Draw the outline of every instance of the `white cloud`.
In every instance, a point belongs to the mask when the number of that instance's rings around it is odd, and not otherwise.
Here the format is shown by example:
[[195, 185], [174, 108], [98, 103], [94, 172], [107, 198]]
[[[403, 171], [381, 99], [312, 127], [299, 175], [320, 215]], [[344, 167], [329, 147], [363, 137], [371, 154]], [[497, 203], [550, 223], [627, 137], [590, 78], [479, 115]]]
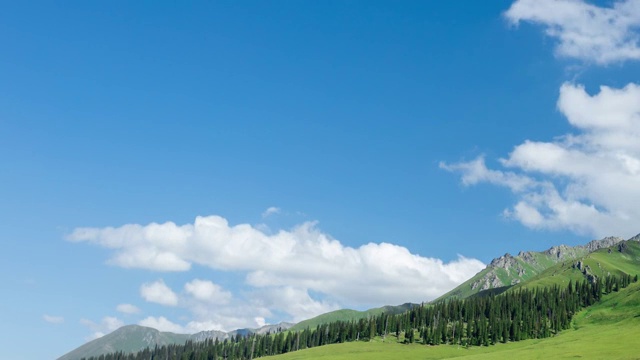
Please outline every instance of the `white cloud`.
[[117, 311], [126, 314], [135, 314], [140, 312], [140, 309], [137, 307], [131, 304], [119, 304], [116, 308]]
[[[323, 293], [346, 304], [391, 304], [412, 301], [420, 302], [434, 298], [449, 290], [485, 267], [480, 261], [461, 257], [448, 263], [435, 259], [412, 254], [406, 248], [386, 243], [370, 243], [357, 248], [348, 247], [318, 230], [314, 223], [305, 223], [289, 231], [281, 231], [273, 235], [268, 235], [247, 224], [231, 226], [220, 216], [196, 217], [195, 223], [179, 226], [172, 223], [142, 225], [126, 225], [119, 228], [94, 229], [78, 228], [69, 237], [76, 241], [87, 241], [115, 250], [115, 258], [134, 256], [142, 248], [148, 246], [160, 252], [172, 254], [172, 258], [189, 265], [194, 263], [220, 270], [248, 272], [247, 282], [254, 287], [287, 286]], [[158, 264], [138, 257], [136, 267], [156, 269]], [[151, 231], [147, 227], [165, 229], [167, 233]], [[163, 287], [160, 294], [171, 294]], [[170, 300], [166, 304], [175, 304], [178, 300]], [[172, 234], [176, 240], [172, 241], [168, 234]]]
[[189, 333], [189, 331], [186, 331], [184, 327], [178, 324], [172, 322], [166, 318], [161, 316], [159, 317], [155, 317], [149, 316], [138, 323], [139, 325], [153, 328], [157, 330], [165, 332], [180, 333]]
[[231, 292], [208, 280], [195, 279], [184, 284], [184, 292], [176, 296], [175, 305], [186, 310], [192, 315], [188, 317], [181, 317], [181, 322], [172, 322], [165, 317], [148, 316], [138, 324], [145, 326], [153, 327], [163, 331], [168, 331], [178, 333], [195, 333], [200, 331], [215, 330], [229, 331], [241, 328], [255, 328], [256, 318], [264, 318], [272, 316], [272, 312], [264, 306], [264, 302], [259, 299], [262, 294], [254, 293], [249, 293], [247, 297], [241, 298], [235, 298]]
[[[246, 224], [232, 226], [221, 216], [196, 217], [194, 224], [178, 225], [173, 223], [142, 225], [127, 225], [117, 228], [94, 229], [86, 228], [77, 229], [68, 237], [74, 241], [86, 241], [114, 250], [113, 259], [136, 258], [134, 263], [119, 264], [125, 268], [133, 264], [138, 268], [176, 270], [171, 264], [185, 263], [184, 270], [195, 264], [222, 271], [232, 271], [246, 274], [245, 282], [250, 288], [238, 297], [209, 280], [195, 279], [186, 283], [180, 297], [160, 280], [141, 287], [140, 293], [145, 300], [162, 304], [186, 308], [192, 315], [186, 324], [177, 324], [161, 317], [148, 317], [141, 324], [175, 332], [194, 332], [204, 330], [230, 330], [254, 326], [268, 319], [297, 321], [343, 307], [365, 307], [427, 301], [436, 297], [458, 285], [484, 268], [483, 262], [461, 256], [447, 263], [441, 260], [413, 254], [406, 248], [388, 243], [369, 243], [356, 248], [347, 246], [323, 233], [311, 222], [301, 224], [291, 230], [268, 234], [253, 226]], [[147, 246], [160, 253], [171, 254], [170, 264], [160, 264], [157, 259], [137, 256]]]
[[143, 263], [146, 269], [161, 271], [185, 271], [190, 269], [190, 263], [185, 261], [171, 251], [171, 248], [183, 246], [189, 234], [184, 228], [176, 227], [174, 223], [168, 222], [164, 224], [153, 223], [144, 227], [137, 225], [128, 225], [118, 228], [107, 227], [102, 229], [88, 228], [80, 228], [75, 230], [68, 240], [79, 241], [89, 239], [94, 239], [98, 237], [110, 240], [101, 242], [102, 246], [113, 249], [127, 248], [127, 252], [120, 252], [108, 261], [114, 265], [126, 268], [139, 268], [139, 263]]
[[440, 164], [443, 169], [461, 172], [463, 184], [468, 185], [484, 182], [507, 187], [518, 196], [517, 204], [503, 212], [528, 227], [542, 229], [567, 229], [577, 233], [598, 236], [614, 235], [631, 236], [638, 232], [637, 220], [640, 216], [640, 153], [640, 85], [630, 84], [620, 90], [602, 86], [596, 95], [588, 95], [583, 86], [567, 83], [561, 86], [558, 108], [579, 133], [566, 135], [548, 142], [528, 141], [515, 147], [506, 159], [499, 160], [505, 170], [489, 170], [481, 157], [473, 161], [454, 164]]
[[637, 31], [640, 26], [640, 0], [615, 1], [611, 7], [600, 7], [581, 0], [516, 0], [505, 13], [505, 17], [513, 24], [518, 25], [522, 20], [545, 26], [547, 36], [555, 38], [559, 41], [556, 51], [559, 56], [569, 57], [600, 64], [606, 64], [628, 60], [636, 60], [640, 58], [639, 36]]
[[258, 328], [262, 327], [266, 325], [266, 322], [264, 317], [255, 317], [254, 319], [256, 324]]
[[222, 330], [225, 328], [222, 324], [211, 321], [190, 321], [184, 326], [173, 322], [162, 316], [158, 317], [149, 316], [138, 323], [139, 325], [153, 328], [165, 332], [169, 332], [181, 334], [192, 334], [203, 331], [216, 330]]
[[506, 186], [514, 191], [522, 191], [539, 185], [534, 179], [511, 172], [507, 172], [492, 170], [488, 169], [485, 164], [484, 156], [481, 156], [472, 161], [453, 164], [448, 164], [444, 162], [439, 163], [440, 168], [450, 171], [458, 171], [463, 174], [462, 179], [463, 184], [468, 186], [483, 182], [487, 182], [496, 185]]
[[272, 215], [279, 214], [281, 211], [281, 209], [277, 207], [268, 207], [262, 214], [263, 219]]
[[81, 319], [80, 323], [86, 326], [93, 332], [87, 339], [88, 341], [96, 339], [101, 337], [123, 326], [124, 324], [122, 321], [115, 317], [106, 316], [98, 323], [92, 321], [87, 319]]
[[157, 303], [162, 305], [171, 306], [176, 306], [178, 303], [178, 296], [165, 284], [163, 280], [158, 280], [152, 283], [146, 283], [141, 286], [140, 290], [140, 294], [143, 299], [149, 302]]
[[49, 323], [56, 324], [60, 324], [64, 322], [64, 317], [60, 316], [53, 316], [45, 314], [44, 316], [43, 314], [43, 320]]
[[232, 294], [228, 291], [224, 290], [218, 285], [206, 280], [195, 279], [190, 282], [186, 283], [184, 287], [186, 292], [191, 295], [194, 299], [211, 304], [228, 304], [232, 297]]
[[291, 316], [293, 321], [297, 322], [323, 314], [340, 308], [338, 303], [325, 300], [314, 300], [309, 294], [307, 290], [290, 286], [284, 286], [280, 287], [271, 287], [260, 292], [260, 296], [257, 299], [264, 307], [285, 312]]

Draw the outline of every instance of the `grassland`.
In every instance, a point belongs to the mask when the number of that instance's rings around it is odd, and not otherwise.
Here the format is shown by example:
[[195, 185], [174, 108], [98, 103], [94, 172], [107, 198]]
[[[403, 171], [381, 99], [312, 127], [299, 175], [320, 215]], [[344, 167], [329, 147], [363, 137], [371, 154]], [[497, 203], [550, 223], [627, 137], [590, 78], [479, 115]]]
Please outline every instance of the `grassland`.
[[357, 342], [325, 346], [272, 357], [275, 360], [305, 360], [310, 359], [333, 360], [356, 359], [439, 359], [455, 358], [474, 359], [570, 359], [580, 358], [589, 359], [640, 359], [640, 349], [637, 344], [640, 337], [640, 283], [635, 283], [622, 291], [605, 296], [601, 302], [579, 313], [574, 317], [572, 329], [563, 332], [551, 338], [516, 342], [485, 347], [475, 347], [467, 348], [449, 345], [427, 346], [420, 344], [407, 345], [396, 342], [394, 337], [388, 337], [385, 343], [379, 338], [369, 342]]

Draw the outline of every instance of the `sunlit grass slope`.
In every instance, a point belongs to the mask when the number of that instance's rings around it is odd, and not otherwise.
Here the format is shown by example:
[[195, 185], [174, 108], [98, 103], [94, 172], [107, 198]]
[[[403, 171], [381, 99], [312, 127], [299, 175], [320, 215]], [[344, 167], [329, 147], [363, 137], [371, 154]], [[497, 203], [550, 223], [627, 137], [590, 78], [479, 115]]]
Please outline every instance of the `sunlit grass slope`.
[[379, 338], [371, 342], [358, 342], [324, 346], [272, 357], [275, 360], [299, 360], [314, 359], [331, 360], [354, 359], [438, 359], [454, 358], [475, 359], [570, 359], [580, 358], [587, 359], [640, 359], [640, 347], [638, 347], [640, 336], [640, 283], [634, 283], [622, 291], [605, 296], [601, 302], [577, 314], [573, 322], [573, 328], [562, 332], [555, 337], [502, 344], [486, 347], [472, 347], [468, 349], [453, 345], [426, 346], [419, 344], [405, 345], [396, 342], [394, 337], [388, 337], [385, 343]]

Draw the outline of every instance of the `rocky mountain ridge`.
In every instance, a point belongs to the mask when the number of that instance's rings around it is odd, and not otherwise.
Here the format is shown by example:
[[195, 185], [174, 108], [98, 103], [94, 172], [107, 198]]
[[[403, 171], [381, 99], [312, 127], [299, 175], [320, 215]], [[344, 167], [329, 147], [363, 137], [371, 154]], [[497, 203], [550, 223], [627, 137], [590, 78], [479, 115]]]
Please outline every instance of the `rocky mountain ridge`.
[[[610, 247], [625, 240], [619, 237], [606, 237], [599, 240], [593, 240], [584, 245], [571, 246], [563, 245], [554, 246], [544, 251], [539, 252], [529, 251], [521, 251], [515, 256], [508, 253], [493, 259], [487, 267], [471, 279], [436, 300], [437, 301], [452, 298], [466, 297], [484, 291], [498, 291], [527, 280], [533, 277], [553, 265], [578, 258], [600, 249]], [[629, 239], [629, 241], [640, 241], [640, 234]]]

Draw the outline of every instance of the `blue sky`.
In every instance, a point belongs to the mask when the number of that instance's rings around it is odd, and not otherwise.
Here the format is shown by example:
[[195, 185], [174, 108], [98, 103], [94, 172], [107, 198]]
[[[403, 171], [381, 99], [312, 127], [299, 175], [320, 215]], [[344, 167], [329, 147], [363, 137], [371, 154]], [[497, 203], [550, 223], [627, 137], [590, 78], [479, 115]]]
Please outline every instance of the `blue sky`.
[[4, 286], [1, 314], [3, 347], [15, 358], [54, 358], [123, 324], [138, 323], [176, 331], [253, 326], [285, 320], [298, 320], [341, 307], [360, 308], [431, 299], [473, 275], [494, 257], [523, 250], [542, 250], [561, 243], [574, 245], [608, 235], [631, 236], [638, 232], [640, 189], [640, 94], [639, 1], [520, 0], [443, 2], [325, 1], [146, 3], [117, 2], [5, 3], [0, 14], [0, 224], [1, 233], [0, 278]]

